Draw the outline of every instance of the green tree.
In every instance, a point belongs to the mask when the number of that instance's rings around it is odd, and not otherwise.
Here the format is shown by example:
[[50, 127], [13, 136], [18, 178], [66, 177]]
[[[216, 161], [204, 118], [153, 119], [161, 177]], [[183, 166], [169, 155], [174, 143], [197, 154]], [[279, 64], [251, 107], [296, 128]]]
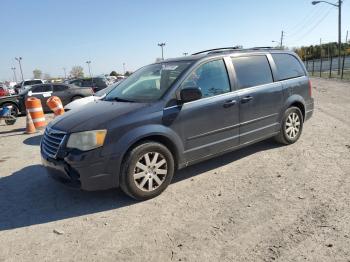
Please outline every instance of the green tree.
[[36, 79], [40, 79], [42, 76], [42, 71], [39, 69], [34, 69], [33, 72], [33, 78]]
[[80, 78], [84, 77], [83, 67], [81, 66], [73, 66], [70, 72], [71, 75], [75, 78]]
[[128, 76], [127, 77], [131, 75], [132, 73], [133, 72], [126, 71], [124, 75], [124, 76]]

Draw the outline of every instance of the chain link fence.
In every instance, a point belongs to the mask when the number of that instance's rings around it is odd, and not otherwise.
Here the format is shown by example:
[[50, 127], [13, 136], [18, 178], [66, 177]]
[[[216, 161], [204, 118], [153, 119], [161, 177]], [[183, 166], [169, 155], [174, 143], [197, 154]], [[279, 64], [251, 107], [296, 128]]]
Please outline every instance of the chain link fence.
[[310, 75], [313, 76], [321, 77], [326, 78], [336, 78], [344, 80], [350, 80], [350, 56], [342, 56], [341, 59], [340, 67], [339, 68], [338, 57], [324, 57], [320, 59], [315, 59], [303, 61]]

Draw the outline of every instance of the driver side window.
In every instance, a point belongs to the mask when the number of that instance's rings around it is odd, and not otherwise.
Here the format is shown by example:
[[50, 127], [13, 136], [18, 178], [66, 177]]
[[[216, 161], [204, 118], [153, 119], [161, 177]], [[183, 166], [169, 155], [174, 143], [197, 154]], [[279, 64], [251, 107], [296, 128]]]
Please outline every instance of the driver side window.
[[229, 92], [231, 91], [230, 86], [229, 80], [226, 68], [224, 62], [221, 58], [220, 60], [211, 61], [204, 64], [200, 66], [192, 72], [188, 78], [183, 82], [181, 88], [183, 89], [187, 88], [196, 87], [200, 88], [203, 98], [217, 95]]

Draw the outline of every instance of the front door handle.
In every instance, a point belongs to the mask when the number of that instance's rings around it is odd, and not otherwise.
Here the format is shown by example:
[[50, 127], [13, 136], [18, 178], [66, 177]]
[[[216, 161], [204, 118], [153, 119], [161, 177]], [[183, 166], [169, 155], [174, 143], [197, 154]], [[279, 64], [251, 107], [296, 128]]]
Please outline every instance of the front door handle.
[[245, 96], [247, 97], [243, 97], [241, 100], [241, 103], [247, 103], [252, 100], [253, 100], [253, 97], [251, 96]]
[[231, 107], [232, 106], [236, 104], [236, 100], [228, 100], [230, 101], [226, 101], [223, 106], [225, 108]]

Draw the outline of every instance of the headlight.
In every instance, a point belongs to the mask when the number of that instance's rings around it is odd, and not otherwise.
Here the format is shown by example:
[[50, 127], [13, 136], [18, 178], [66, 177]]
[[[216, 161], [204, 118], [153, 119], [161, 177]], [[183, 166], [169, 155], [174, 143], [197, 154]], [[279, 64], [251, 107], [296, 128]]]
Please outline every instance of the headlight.
[[75, 148], [84, 151], [92, 150], [93, 149], [103, 146], [107, 130], [94, 130], [92, 131], [87, 131], [76, 133], [72, 133], [69, 137], [67, 144], [68, 149], [69, 148]]

